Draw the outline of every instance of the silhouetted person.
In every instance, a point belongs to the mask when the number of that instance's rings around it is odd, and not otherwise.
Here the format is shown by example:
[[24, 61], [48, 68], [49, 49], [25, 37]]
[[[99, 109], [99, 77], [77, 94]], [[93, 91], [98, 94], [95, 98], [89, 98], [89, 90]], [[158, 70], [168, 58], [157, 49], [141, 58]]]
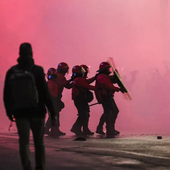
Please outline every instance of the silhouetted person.
[[80, 66], [77, 65], [73, 67], [72, 72], [73, 85], [72, 90], [72, 99], [74, 102], [74, 104], [77, 109], [78, 113], [78, 117], [73, 125], [71, 129], [71, 132], [76, 133], [74, 134], [78, 136], [85, 135], [89, 134], [89, 130], [87, 134], [86, 130], [88, 129], [84, 129], [85, 134], [83, 133], [82, 128], [85, 128], [82, 126], [86, 125], [87, 127], [87, 123], [86, 121], [88, 117], [89, 119], [89, 107], [87, 94], [89, 90], [95, 90], [95, 87], [88, 84], [87, 81], [84, 76], [85, 70]]
[[[91, 132], [88, 125], [89, 125], [90, 110], [89, 108], [89, 115], [86, 116], [83, 123], [83, 133], [86, 135], [93, 135], [94, 133], [95, 132]], [[84, 79], [85, 78], [87, 83], [90, 84], [95, 81], [95, 76], [91, 78], [87, 78], [89, 77], [87, 76], [89, 72], [89, 69], [87, 65], [82, 64], [81, 66], [84, 70], [85, 71], [84, 75]]]
[[[110, 71], [110, 67], [109, 63], [105, 62], [102, 62], [99, 67], [98, 74], [97, 76], [96, 74], [96, 90], [95, 92], [98, 103], [102, 104], [102, 105], [104, 112], [103, 116], [105, 121], [106, 121], [106, 136], [107, 138], [111, 138], [115, 136], [115, 122], [119, 111], [117, 106], [114, 100], [113, 96], [114, 92], [116, 92], [120, 91], [120, 88], [113, 85], [114, 80], [114, 76], [113, 79], [113, 80], [109, 77]], [[95, 132], [99, 133], [99, 130], [97, 126], [97, 131]], [[102, 117], [100, 120], [101, 121]], [[100, 123], [99, 124], [100, 126]]]
[[17, 60], [18, 64], [10, 68], [7, 72], [5, 80], [4, 89], [4, 93], [3, 98], [6, 111], [7, 115], [12, 122], [15, 117], [15, 119], [19, 137], [19, 148], [22, 165], [24, 170], [32, 170], [31, 166], [29, 145], [30, 129], [32, 132], [34, 141], [36, 170], [45, 170], [45, 151], [43, 138], [44, 136], [44, 124], [45, 120], [46, 108], [47, 107], [51, 115], [52, 120], [52, 124], [55, 124], [55, 112], [52, 103], [51, 97], [45, 77], [44, 71], [42, 67], [34, 64], [32, 53], [32, 49], [31, 44], [27, 43], [21, 43], [19, 50], [19, 57]]
[[[128, 90], [132, 91], [132, 87], [136, 79], [136, 75], [138, 74], [138, 71], [132, 71], [131, 74], [131, 79], [129, 80], [128, 81], [126, 76], [122, 76], [123, 82], [124, 80], [125, 85], [127, 85], [128, 89]], [[103, 126], [105, 122], [106, 124], [106, 116], [104, 112], [100, 118], [100, 120], [96, 130], [96, 133], [103, 135], [106, 133], [103, 131]], [[112, 81], [115, 83], [117, 82], [113, 79], [113, 76], [109, 76], [109, 77], [111, 80]], [[116, 130], [114, 130], [114, 134], [116, 135], [121, 133], [120, 132]]]
[[139, 71], [135, 70], [130, 72], [131, 78], [129, 79], [127, 79], [127, 76], [122, 76], [121, 78], [128, 89], [128, 91], [132, 92], [133, 91], [132, 88], [136, 80], [136, 77], [139, 73]]
[[[54, 137], [62, 136], [66, 134], [67, 133], [61, 132], [59, 126], [60, 128], [60, 113], [61, 111], [65, 106], [62, 100], [60, 99], [62, 99], [62, 95], [64, 88], [71, 89], [72, 87], [71, 80], [66, 80], [65, 74], [66, 75], [68, 73], [69, 69], [69, 67], [67, 63], [63, 62], [62, 62], [58, 64], [58, 66], [56, 70], [57, 70], [57, 74], [56, 83], [58, 87], [58, 89], [55, 105], [57, 105], [56, 110], [55, 108], [57, 119], [57, 121], [55, 126], [51, 128], [49, 119], [47, 121], [45, 129], [45, 133], [48, 134], [49, 134]], [[50, 127], [51, 129], [51, 133], [49, 133], [49, 131]]]

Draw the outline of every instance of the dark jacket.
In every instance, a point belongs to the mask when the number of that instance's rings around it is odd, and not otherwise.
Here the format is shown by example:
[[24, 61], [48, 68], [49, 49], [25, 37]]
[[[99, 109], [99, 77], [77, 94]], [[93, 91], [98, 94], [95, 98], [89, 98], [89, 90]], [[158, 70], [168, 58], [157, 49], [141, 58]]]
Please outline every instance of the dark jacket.
[[100, 104], [101, 102], [102, 104], [103, 98], [113, 96], [113, 95], [115, 91], [119, 91], [120, 88], [117, 87], [113, 85], [113, 81], [115, 84], [114, 79], [114, 77], [112, 77], [102, 73], [103, 74], [98, 74], [96, 79], [96, 83], [95, 85], [96, 89], [95, 92], [96, 98]]
[[76, 77], [78, 78], [75, 78], [72, 84], [73, 88], [72, 86], [72, 100], [75, 100], [77, 96], [82, 95], [84, 95], [85, 96], [88, 90], [94, 90], [96, 89], [95, 86], [90, 85], [86, 79], [87, 78], [80, 77]]
[[4, 91], [3, 98], [6, 111], [8, 117], [11, 118], [13, 114], [15, 118], [22, 117], [22, 118], [27, 117], [25, 118], [32, 117], [45, 117], [46, 111], [46, 106], [49, 111], [53, 119], [55, 115], [55, 113], [51, 98], [51, 95], [49, 91], [47, 83], [45, 79], [45, 75], [44, 71], [42, 67], [34, 64], [34, 60], [32, 58], [26, 59], [25, 59], [20, 58], [22, 57], [18, 58], [18, 64], [14, 67], [18, 67], [19, 69], [23, 69], [32, 72], [34, 76], [36, 85], [38, 92], [39, 100], [38, 105], [39, 106], [30, 108], [24, 109], [11, 110], [11, 101], [9, 85], [9, 81], [10, 77], [13, 73], [14, 71], [12, 66], [8, 71], [7, 70], [4, 87]]

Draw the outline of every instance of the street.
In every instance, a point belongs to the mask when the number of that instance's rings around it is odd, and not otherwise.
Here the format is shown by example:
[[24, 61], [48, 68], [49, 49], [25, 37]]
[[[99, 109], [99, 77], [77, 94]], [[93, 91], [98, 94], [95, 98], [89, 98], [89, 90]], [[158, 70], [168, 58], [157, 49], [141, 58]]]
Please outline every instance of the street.
[[[53, 138], [46, 136], [44, 137], [46, 150], [46, 169], [49, 170], [90, 170], [101, 170], [105, 169], [110, 170], [128, 170], [132, 169], [137, 170], [170, 170], [170, 136], [163, 136], [162, 139], [157, 139], [157, 135], [120, 135], [114, 138], [110, 139], [106, 139], [103, 137], [96, 135], [92, 137], [86, 138], [86, 140], [82, 140], [84, 138], [79, 138], [80, 140], [74, 140], [77, 138], [74, 136], [68, 135], [63, 137], [57, 138]], [[18, 137], [17, 133], [11, 132], [0, 133], [0, 162], [1, 170], [18, 170], [22, 169], [20, 161], [18, 146]], [[32, 135], [30, 138], [30, 148], [31, 152], [32, 168], [35, 165], [34, 160], [34, 148], [32, 139]]]

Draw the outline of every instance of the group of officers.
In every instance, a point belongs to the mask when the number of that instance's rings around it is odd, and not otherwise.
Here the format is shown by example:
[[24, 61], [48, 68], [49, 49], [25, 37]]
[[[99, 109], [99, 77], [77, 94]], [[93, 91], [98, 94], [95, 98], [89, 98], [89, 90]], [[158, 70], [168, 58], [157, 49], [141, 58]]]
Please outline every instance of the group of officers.
[[[90, 91], [93, 91], [99, 104], [101, 104], [103, 108], [103, 112], [96, 130], [96, 134], [97, 133], [101, 135], [106, 135], [106, 138], [112, 138], [120, 133], [115, 128], [115, 122], [119, 111], [117, 106], [114, 100], [114, 93], [117, 92], [122, 91], [120, 87], [114, 85], [118, 82], [117, 78], [115, 74], [111, 75], [111, 67], [108, 62], [104, 62], [100, 63], [99, 68], [96, 75], [92, 78], [88, 78], [88, 74], [89, 70], [88, 66], [84, 65], [77, 65], [72, 68], [72, 75], [70, 80], [66, 80], [65, 76], [68, 72], [69, 68], [68, 63], [62, 62], [58, 64], [57, 70], [54, 68], [50, 68], [47, 73], [48, 85], [49, 89], [51, 93], [53, 104], [55, 108], [56, 118], [57, 116], [57, 122], [55, 126], [51, 126], [51, 122], [50, 114], [45, 126], [45, 134], [55, 137], [65, 135], [65, 133], [59, 130], [60, 124], [60, 111], [64, 108], [64, 104], [61, 99], [62, 99], [62, 93], [64, 88], [71, 89], [72, 91], [72, 99], [76, 108], [78, 112], [78, 116], [76, 120], [71, 129], [71, 131], [77, 136], [91, 135], [95, 134], [88, 128], [90, 113], [89, 104], [93, 99], [93, 93]], [[103, 126], [106, 122], [106, 134], [103, 130]], [[95, 85], [89, 85], [95, 81]]]

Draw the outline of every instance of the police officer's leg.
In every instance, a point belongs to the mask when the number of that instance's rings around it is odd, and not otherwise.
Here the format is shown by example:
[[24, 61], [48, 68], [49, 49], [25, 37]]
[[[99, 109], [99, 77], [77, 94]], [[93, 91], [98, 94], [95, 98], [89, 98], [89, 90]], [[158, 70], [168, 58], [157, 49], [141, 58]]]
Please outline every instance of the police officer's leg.
[[83, 118], [81, 114], [79, 116], [79, 113], [75, 123], [73, 125], [71, 129], [71, 132], [75, 133], [77, 136], [82, 135], [83, 135], [83, 133], [81, 129], [83, 122]]
[[57, 101], [56, 110], [57, 118], [56, 129], [56, 133], [58, 136], [62, 136], [67, 134], [63, 132], [61, 132], [59, 126], [60, 128], [60, 114], [61, 110], [65, 107], [64, 103], [60, 100], [62, 99], [58, 99]]
[[67, 134], [61, 131], [60, 130], [59, 126], [60, 128], [60, 112], [58, 112], [58, 118], [56, 126], [57, 130], [56, 128], [57, 134], [59, 136], [63, 136]]
[[47, 121], [45, 125], [44, 132], [45, 134], [49, 134], [49, 132], [51, 128], [51, 116], [49, 114]]
[[90, 131], [88, 126], [89, 124], [90, 110], [88, 102], [84, 102], [84, 112], [83, 115], [84, 113], [83, 117], [84, 115], [83, 124], [83, 133], [86, 135], [92, 135], [95, 133]]
[[106, 133], [106, 137], [109, 138], [113, 137], [113, 114], [111, 110], [110, 110], [106, 112], [106, 131], [107, 129]]
[[56, 103], [54, 104], [55, 112], [57, 118], [56, 125], [52, 127], [51, 126], [51, 131], [50, 135], [54, 137], [56, 137], [61, 136], [67, 134], [63, 132], [62, 133], [59, 129], [60, 125], [60, 112], [62, 109], [64, 104], [62, 101], [63, 104], [61, 108], [61, 100], [56, 100]]
[[57, 136], [58, 136], [59, 126], [59, 112], [58, 111], [54, 112], [56, 113], [56, 116], [57, 118], [55, 126], [53, 126], [51, 127], [51, 131], [50, 135], [54, 137]]
[[104, 112], [106, 115], [106, 137], [109, 138], [113, 137], [113, 126], [114, 118], [112, 108], [112, 101], [110, 97], [109, 97], [105, 99], [102, 104], [104, 111]]
[[73, 125], [71, 129], [71, 132], [75, 133], [77, 135], [82, 135], [83, 133], [81, 130], [81, 129], [83, 125], [84, 117], [86, 113], [86, 109], [85, 111], [83, 100], [80, 99], [82, 98], [78, 98], [74, 100], [75, 107], [76, 107], [78, 112], [78, 116], [75, 123]]
[[106, 121], [106, 116], [105, 111], [100, 118], [100, 120], [96, 130], [96, 133], [103, 135], [105, 134], [103, 130], [103, 126]]
[[84, 118], [83, 123], [83, 133], [86, 135], [92, 135], [95, 133], [90, 131], [88, 126], [89, 122], [89, 118], [90, 116], [88, 112], [87, 112]]
[[113, 123], [113, 131], [114, 135], [117, 135], [121, 133], [115, 129], [115, 125], [118, 113], [117, 111], [115, 114], [114, 112]]
[[112, 102], [113, 106], [112, 104], [113, 108], [112, 111], [113, 109], [113, 131], [114, 135], [117, 135], [121, 133], [115, 129], [115, 125], [118, 113], [119, 113], [119, 110], [114, 100], [114, 98]]

